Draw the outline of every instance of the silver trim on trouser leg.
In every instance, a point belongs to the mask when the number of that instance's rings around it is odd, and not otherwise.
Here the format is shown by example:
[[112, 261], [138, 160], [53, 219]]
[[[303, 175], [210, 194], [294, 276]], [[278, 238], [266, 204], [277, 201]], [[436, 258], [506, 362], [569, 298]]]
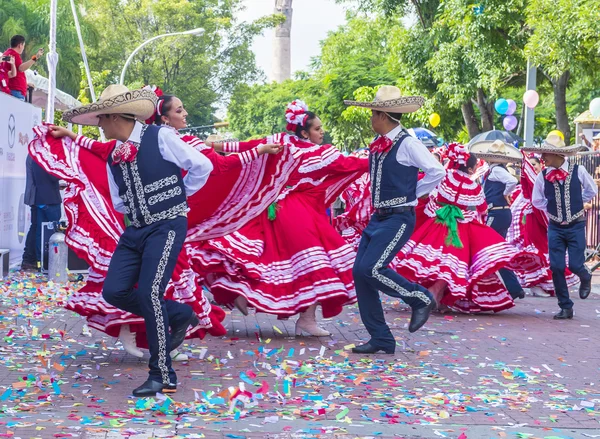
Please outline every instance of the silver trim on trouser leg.
[[413, 291], [409, 291], [389, 278], [380, 273], [379, 271], [383, 266], [385, 261], [390, 255], [394, 248], [402, 237], [406, 229], [406, 224], [402, 224], [400, 229], [395, 236], [372, 269], [372, 276], [378, 281], [402, 295], [409, 297], [415, 297], [423, 301], [427, 305], [431, 304], [431, 299], [426, 294], [419, 290]]
[[162, 313], [162, 309], [159, 296], [160, 290], [160, 286], [174, 242], [176, 234], [172, 229], [168, 234], [167, 240], [152, 284], [151, 293], [151, 299], [156, 321], [159, 350], [158, 355], [158, 365], [162, 376], [163, 384], [170, 384], [169, 369], [166, 363], [168, 354], [167, 349], [166, 333], [164, 327], [164, 318]]

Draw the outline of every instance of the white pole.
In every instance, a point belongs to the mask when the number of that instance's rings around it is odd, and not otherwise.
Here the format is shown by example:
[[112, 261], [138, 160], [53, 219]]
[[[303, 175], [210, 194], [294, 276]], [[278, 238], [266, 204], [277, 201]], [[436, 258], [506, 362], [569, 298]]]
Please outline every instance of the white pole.
[[[88, 61], [82, 36], [79, 22], [74, 0], [70, 0], [74, 21], [78, 37], [81, 52], [85, 70], [89, 89], [92, 102], [96, 102], [96, 96]], [[103, 131], [99, 128], [102, 143], [106, 141]]]
[[54, 117], [56, 81], [56, 69], [59, 57], [56, 51], [56, 32], [57, 10], [57, 0], [50, 0], [50, 7], [49, 48], [47, 56], [49, 86], [48, 95], [48, 100], [46, 110], [46, 123], [54, 123]]
[[74, 0], [70, 0], [73, 16], [78, 37], [81, 52], [85, 70], [91, 97], [92, 98], [92, 102], [96, 102], [96, 97], [88, 62], [79, 22], [78, 17]]
[[162, 34], [151, 38], [147, 40], [137, 47], [131, 54], [128, 58], [122, 70], [119, 83], [124, 84], [125, 75], [128, 67], [136, 53], [138, 52], [145, 46], [151, 42], [161, 38], [169, 36], [182, 35], [200, 35], [204, 33], [204, 29], [200, 28], [182, 32]]
[[[534, 137], [535, 115], [535, 110], [525, 107], [525, 120], [524, 131], [525, 137], [525, 146], [530, 147], [534, 145]], [[537, 67], [532, 65], [528, 59], [527, 63], [526, 90], [536, 90], [536, 83]]]

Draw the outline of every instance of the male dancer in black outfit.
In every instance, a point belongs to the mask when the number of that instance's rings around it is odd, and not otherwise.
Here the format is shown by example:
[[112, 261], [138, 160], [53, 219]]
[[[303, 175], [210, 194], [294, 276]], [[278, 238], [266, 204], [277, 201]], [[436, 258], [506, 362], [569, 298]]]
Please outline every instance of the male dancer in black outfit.
[[[174, 301], [165, 301], [163, 295], [173, 271], [187, 232], [187, 198], [199, 190], [206, 182], [213, 166], [205, 156], [182, 141], [173, 130], [153, 125], [145, 125], [138, 121], [147, 119], [153, 114], [157, 98], [153, 91], [145, 90], [130, 91], [122, 85], [110, 85], [103, 93], [99, 101], [65, 112], [64, 119], [68, 122], [84, 125], [99, 125], [108, 138], [117, 139], [115, 147], [108, 160], [107, 171], [112, 201], [116, 210], [125, 214], [130, 224], [121, 237], [111, 260], [103, 290], [103, 298], [115, 307], [144, 317], [150, 353], [148, 380], [133, 391], [133, 396], [154, 396], [157, 392], [172, 393], [176, 391], [177, 377], [171, 366], [170, 352], [183, 342], [188, 327], [198, 325], [198, 319], [190, 306]], [[182, 170], [188, 171], [182, 178]]]

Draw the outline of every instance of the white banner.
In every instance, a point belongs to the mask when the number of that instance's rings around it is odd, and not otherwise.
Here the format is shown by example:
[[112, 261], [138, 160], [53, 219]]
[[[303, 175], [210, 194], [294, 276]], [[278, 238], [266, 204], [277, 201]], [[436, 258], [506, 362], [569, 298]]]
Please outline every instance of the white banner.
[[0, 93], [0, 248], [10, 249], [10, 266], [20, 263], [30, 222], [30, 208], [23, 203], [26, 177], [26, 168], [27, 146], [33, 137], [32, 127], [40, 124], [42, 119], [42, 110], [4, 93]]

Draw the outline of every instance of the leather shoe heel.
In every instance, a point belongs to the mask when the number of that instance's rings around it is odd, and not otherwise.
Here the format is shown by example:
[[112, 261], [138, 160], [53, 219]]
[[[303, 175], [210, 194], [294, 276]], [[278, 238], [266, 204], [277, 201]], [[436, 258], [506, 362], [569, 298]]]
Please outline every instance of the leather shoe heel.
[[553, 318], [557, 320], [568, 319], [572, 319], [574, 314], [572, 309], [561, 309], [558, 313], [553, 316]]
[[395, 354], [395, 347], [389, 348], [379, 348], [370, 344], [371, 343], [366, 343], [352, 348], [352, 352], [356, 354], [375, 354], [381, 352], [385, 354]]
[[186, 323], [182, 325], [172, 329], [171, 334], [171, 343], [170, 350], [172, 351], [178, 348], [183, 342], [185, 338], [188, 327], [194, 327], [199, 324], [199, 320], [196, 314], [193, 312], [191, 316]]
[[149, 379], [137, 388], [133, 390], [132, 394], [137, 397], [141, 397], [154, 396], [158, 393], [175, 393], [177, 389], [176, 384], [165, 384], [155, 381]]
[[431, 303], [425, 307], [417, 308], [418, 309], [413, 308], [411, 318], [409, 325], [409, 332], [412, 333], [416, 332], [419, 329], [426, 323], [430, 315], [431, 311], [437, 308], [437, 304], [435, 299], [431, 298]]
[[523, 290], [521, 290], [515, 293], [510, 293], [511, 296], [513, 300], [518, 299], [524, 299], [525, 297], [525, 291]]
[[591, 286], [591, 279], [587, 281], [581, 281], [579, 291], [579, 295], [581, 299], [585, 299], [590, 295], [592, 287]]

